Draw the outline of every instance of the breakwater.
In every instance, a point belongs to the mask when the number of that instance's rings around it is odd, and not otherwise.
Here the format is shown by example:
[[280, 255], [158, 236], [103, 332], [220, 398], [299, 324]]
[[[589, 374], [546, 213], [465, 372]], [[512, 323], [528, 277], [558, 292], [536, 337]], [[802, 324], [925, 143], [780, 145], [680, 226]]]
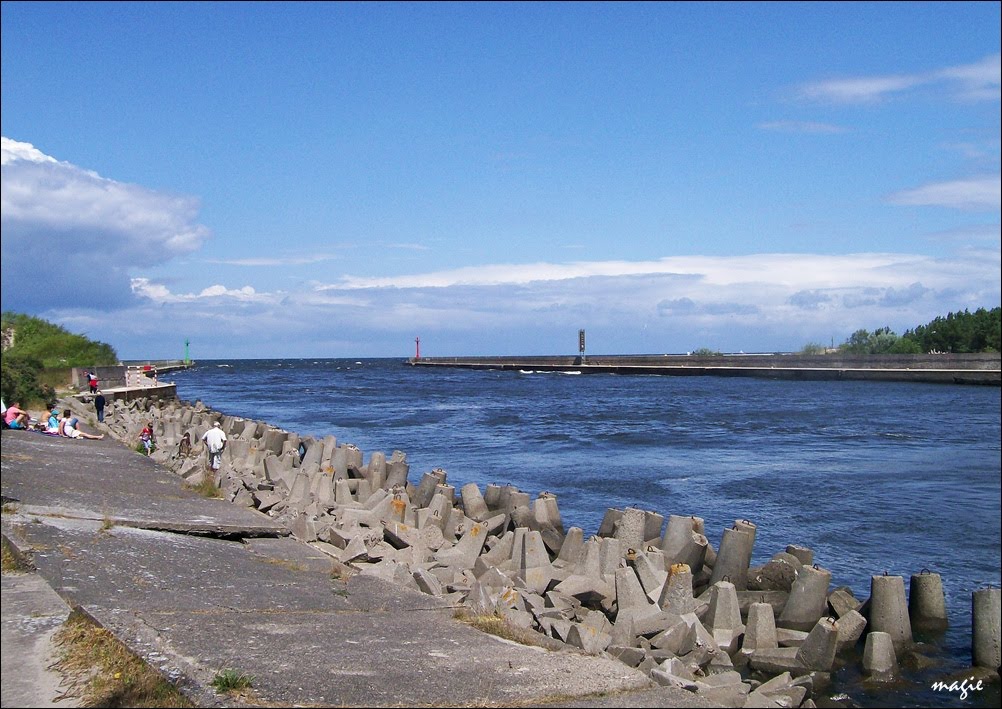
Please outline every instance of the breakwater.
[[[828, 574], [821, 605], [817, 598], [826, 574], [811, 550], [791, 544], [778, 549], [765, 565], [750, 566], [758, 524], [736, 519], [717, 547], [709, 543], [700, 519], [629, 507], [607, 509], [597, 534], [585, 540], [581, 528], [564, 528], [555, 496], [540, 492], [537, 498], [510, 485], [460, 486], [458, 492], [442, 469], [428, 471], [411, 481], [407, 455], [371, 453], [366, 463], [360, 450], [333, 437], [302, 437], [260, 422], [227, 415], [198, 406], [137, 402], [116, 411], [110, 425], [126, 442], [142, 419], [156, 420], [163, 461], [191, 482], [203, 472], [197, 437], [214, 420], [221, 420], [233, 439], [220, 485], [231, 501], [262, 509], [287, 525], [297, 536], [366, 573], [392, 573], [392, 579], [430, 592], [438, 581], [444, 596], [465, 605], [477, 587], [475, 607], [496, 611], [514, 623], [528, 622], [542, 637], [591, 651], [616, 653], [660, 681], [682, 682], [708, 696], [725, 695], [732, 700], [760, 690], [763, 674], [784, 665], [792, 680], [770, 684], [768, 691], [797, 695], [800, 701], [823, 695], [827, 675], [854, 653], [865, 652], [866, 640], [839, 642], [839, 634], [872, 614], [872, 603], [830, 588], [839, 581]], [[890, 609], [879, 614], [895, 618], [894, 633], [877, 629], [868, 667], [870, 674], [887, 671], [887, 644], [878, 633], [890, 635], [892, 649], [904, 634], [900, 598], [892, 588]], [[783, 618], [798, 579], [815, 579], [796, 595], [809, 598], [807, 618]], [[640, 618], [645, 622], [674, 622], [672, 626], [635, 633]], [[657, 642], [693, 642], [692, 646], [656, 647], [653, 638], [667, 632]], [[809, 664], [825, 666], [834, 646], [829, 670], [812, 669], [794, 680]], [[681, 627], [675, 618], [692, 614], [699, 623]], [[818, 607], [821, 614], [807, 631], [788, 626], [796, 622], [805, 628]], [[677, 551], [674, 545], [688, 533], [692, 543]], [[787, 584], [789, 588], [762, 588], [763, 584]], [[896, 667], [906, 675], [908, 664], [903, 659]], [[776, 626], [776, 648], [772, 647], [771, 626]], [[737, 633], [735, 607], [744, 630]], [[486, 583], [480, 577], [496, 568]], [[567, 606], [552, 605], [564, 596]], [[719, 675], [709, 686], [702, 680]]]
[[583, 374], [611, 373], [629, 375], [752, 377], [797, 380], [858, 380], [1002, 386], [1002, 366], [999, 353], [973, 353], [968, 354], [900, 355], [856, 355], [834, 354], [812, 355], [789, 354], [669, 355], [637, 355], [432, 357], [410, 358], [407, 362], [416, 367], [449, 367], [522, 371], [571, 371]]

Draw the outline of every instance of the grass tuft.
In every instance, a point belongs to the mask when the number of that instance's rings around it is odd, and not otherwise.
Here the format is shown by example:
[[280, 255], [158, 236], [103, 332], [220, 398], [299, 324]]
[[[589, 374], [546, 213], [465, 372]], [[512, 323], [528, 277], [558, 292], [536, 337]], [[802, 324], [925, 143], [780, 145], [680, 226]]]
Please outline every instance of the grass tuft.
[[251, 688], [254, 677], [249, 675], [244, 674], [232, 669], [224, 669], [217, 673], [212, 681], [211, 686], [219, 692], [226, 693], [237, 693]]
[[205, 473], [200, 482], [194, 485], [185, 485], [188, 489], [192, 490], [202, 496], [208, 498], [221, 498], [222, 494], [215, 481], [215, 476], [210, 473]]
[[538, 632], [515, 625], [510, 622], [498, 611], [487, 613], [475, 613], [461, 607], [455, 611], [454, 618], [479, 630], [513, 642], [533, 646], [542, 646]]
[[109, 631], [96, 625], [79, 612], [73, 612], [54, 637], [58, 655], [54, 668], [64, 676], [71, 687], [66, 696], [80, 697], [82, 706], [103, 707], [194, 707], [193, 703], [175, 687], [141, 659], [124, 647]]
[[3, 573], [25, 573], [33, 571], [33, 567], [29, 560], [21, 554], [4, 538], [0, 538], [0, 563]]
[[354, 575], [358, 573], [358, 570], [337, 560], [333, 560], [330, 574], [331, 580], [347, 583]]

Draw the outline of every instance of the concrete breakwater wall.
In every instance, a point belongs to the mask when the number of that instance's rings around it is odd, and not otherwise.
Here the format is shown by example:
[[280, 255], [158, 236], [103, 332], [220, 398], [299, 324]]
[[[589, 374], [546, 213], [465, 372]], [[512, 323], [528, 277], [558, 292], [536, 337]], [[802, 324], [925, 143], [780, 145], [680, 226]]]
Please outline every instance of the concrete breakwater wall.
[[89, 371], [99, 378], [99, 386], [107, 396], [116, 394], [118, 389], [130, 389], [160, 386], [157, 381], [158, 376], [171, 372], [189, 368], [194, 365], [176, 360], [146, 360], [135, 362], [129, 362], [116, 365], [96, 366], [87, 368], [75, 367], [68, 370], [69, 385], [75, 389], [86, 392], [88, 388], [88, 381], [85, 373]]
[[[903, 576], [872, 576], [869, 598], [857, 599], [847, 587], [838, 586], [810, 549], [793, 544], [776, 551], [764, 565], [751, 565], [757, 528], [753, 520], [735, 520], [716, 548], [708, 540], [701, 518], [633, 508], [608, 508], [596, 535], [563, 523], [556, 495], [541, 491], [536, 497], [509, 485], [454, 485], [440, 468], [412, 476], [405, 452], [364, 452], [333, 437], [303, 437], [259, 421], [221, 414], [198, 403], [143, 399], [113, 402], [104, 422], [111, 435], [134, 448], [144, 423], [152, 420], [159, 443], [153, 457], [192, 485], [209, 476], [201, 435], [218, 420], [229, 439], [218, 478], [211, 478], [227, 501], [259, 510], [284, 524], [299, 540], [327, 553], [342, 572], [370, 574], [440, 597], [472, 613], [498, 615], [514, 626], [534, 631], [540, 645], [614, 656], [657, 682], [686, 688], [720, 706], [811, 706], [830, 681], [830, 674], [855, 648], [862, 647], [862, 674], [875, 683], [890, 682], [906, 673], [915, 647], [912, 629], [944, 627], [948, 623], [939, 575], [923, 572], [911, 576], [908, 598]], [[973, 594], [972, 678], [997, 681], [999, 663], [999, 589], [987, 589]]]
[[572, 370], [584, 373], [654, 374], [676, 376], [736, 376], [807, 380], [868, 380], [963, 384], [1002, 385], [1002, 360], [999, 353], [900, 355], [850, 355], [835, 353], [819, 355], [785, 354], [731, 354], [710, 356], [672, 355], [509, 356], [499, 357], [432, 357], [412, 358], [407, 361], [410, 365], [428, 367], [440, 366], [481, 369], [521, 370]]

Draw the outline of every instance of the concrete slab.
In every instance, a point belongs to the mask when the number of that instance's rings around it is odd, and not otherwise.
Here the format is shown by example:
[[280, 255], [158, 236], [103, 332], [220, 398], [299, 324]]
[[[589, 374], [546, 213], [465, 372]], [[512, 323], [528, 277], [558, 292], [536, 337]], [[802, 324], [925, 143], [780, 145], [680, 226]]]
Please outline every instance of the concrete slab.
[[263, 513], [206, 498], [181, 486], [179, 480], [148, 457], [128, 449], [114, 439], [91, 440], [71, 439], [25, 431], [3, 431], [4, 450], [2, 492], [4, 500], [39, 508], [38, 512], [52, 516], [64, 515], [82, 519], [109, 520], [122, 525], [214, 535], [230, 534], [236, 537], [269, 536], [288, 536], [288, 531]]
[[485, 706], [489, 705], [622, 706], [707, 706], [685, 691], [662, 687], [650, 695], [633, 693], [654, 686], [648, 676], [611, 658], [529, 647], [486, 635], [454, 619], [448, 602], [368, 575], [351, 575], [317, 549], [290, 538], [265, 515], [184, 490], [178, 477], [113, 441], [75, 441], [26, 432], [2, 432], [3, 536], [34, 561], [40, 577], [70, 606], [77, 606], [176, 684], [199, 706], [230, 706], [237, 700], [215, 694], [210, 684], [217, 673], [228, 668], [253, 677], [254, 702], [290, 706]]

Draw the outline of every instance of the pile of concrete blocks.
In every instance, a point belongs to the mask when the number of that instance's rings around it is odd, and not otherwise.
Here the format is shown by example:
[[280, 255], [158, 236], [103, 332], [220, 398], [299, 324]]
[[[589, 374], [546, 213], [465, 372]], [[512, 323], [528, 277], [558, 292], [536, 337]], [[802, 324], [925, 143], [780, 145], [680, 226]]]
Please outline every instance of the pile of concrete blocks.
[[922, 579], [922, 600], [911, 609], [905, 600], [902, 577], [874, 576], [869, 600], [859, 602], [847, 587], [832, 587], [831, 572], [815, 564], [811, 549], [791, 544], [759, 566], [751, 565], [757, 525], [740, 519], [723, 532], [717, 549], [707, 539], [702, 518], [632, 508], [607, 510], [596, 534], [587, 538], [581, 527], [564, 527], [555, 495], [543, 491], [535, 498], [511, 485], [464, 485], [457, 491], [441, 468], [426, 472], [412, 484], [405, 453], [372, 453], [366, 463], [360, 450], [333, 437], [302, 437], [257, 421], [219, 414], [201, 405], [139, 400], [115, 406], [106, 423], [112, 434], [131, 444], [146, 421], [154, 423], [159, 446], [153, 457], [192, 484], [209, 475], [202, 436], [217, 420], [228, 437], [221, 470], [213, 479], [229, 502], [255, 508], [282, 522], [295, 537], [354, 569], [439, 597], [474, 614], [498, 615], [513, 625], [537, 632], [543, 647], [570, 647], [589, 654], [608, 654], [646, 673], [654, 682], [684, 687], [721, 706], [814, 706], [812, 696], [826, 686], [845, 651], [864, 642], [863, 668], [866, 678], [881, 683], [897, 678], [899, 658], [912, 650], [911, 615], [932, 626], [946, 626], [941, 587]]

